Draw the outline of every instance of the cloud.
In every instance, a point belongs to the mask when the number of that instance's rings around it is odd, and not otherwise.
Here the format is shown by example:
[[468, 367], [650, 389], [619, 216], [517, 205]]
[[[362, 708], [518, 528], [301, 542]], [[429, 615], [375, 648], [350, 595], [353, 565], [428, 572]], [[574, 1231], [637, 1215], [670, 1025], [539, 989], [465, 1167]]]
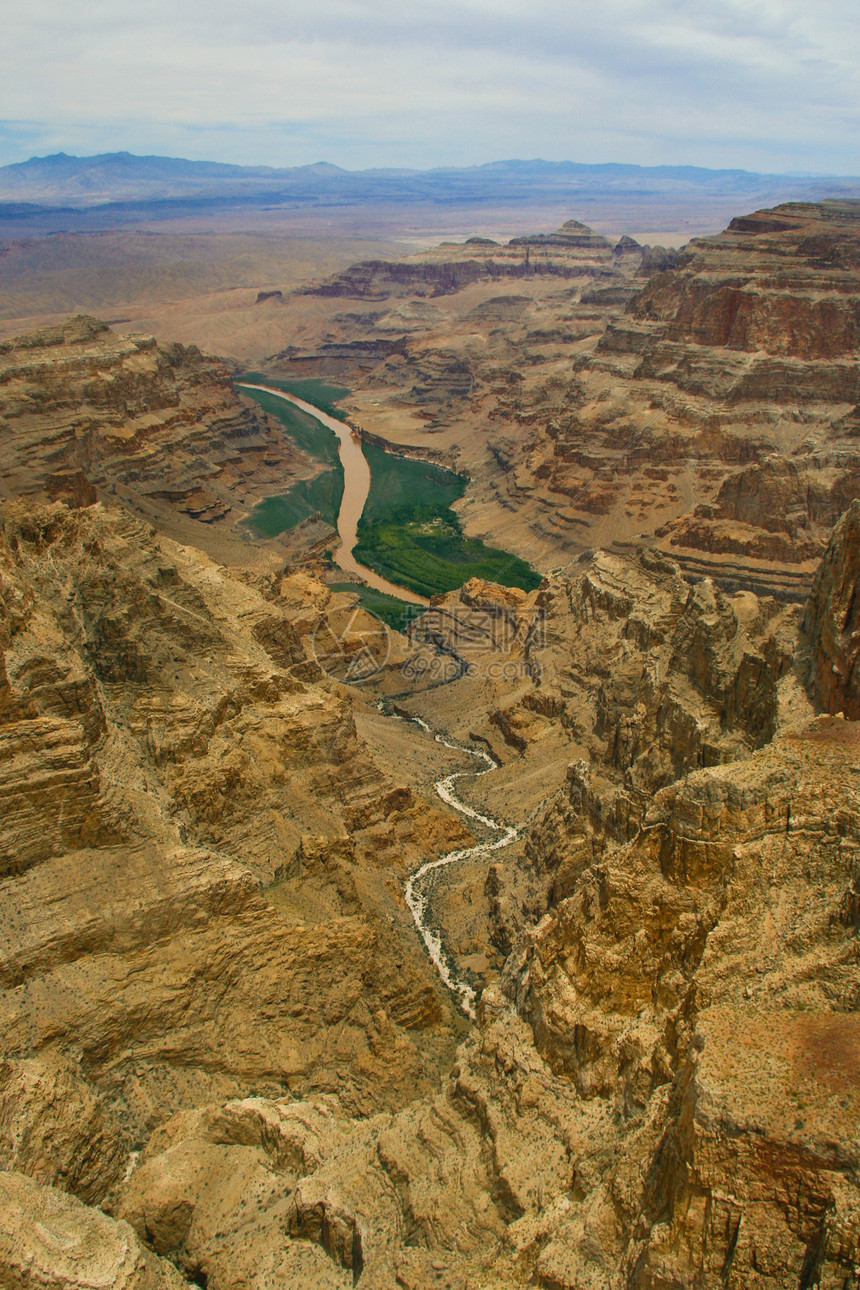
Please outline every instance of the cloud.
[[251, 0], [240, 8], [231, 0], [153, 0], [145, 6], [126, 0], [82, 0], [62, 8], [53, 0], [36, 0], [7, 17], [0, 60], [8, 118], [20, 123], [20, 134], [0, 134], [4, 160], [17, 160], [30, 140], [85, 153], [117, 147], [291, 165], [324, 157], [345, 166], [463, 164], [513, 156], [738, 166], [768, 170], [860, 171], [860, 12], [845, 0], [819, 0], [815, 8], [796, 0], [555, 0], [430, 0], [409, 6], [398, 0]]

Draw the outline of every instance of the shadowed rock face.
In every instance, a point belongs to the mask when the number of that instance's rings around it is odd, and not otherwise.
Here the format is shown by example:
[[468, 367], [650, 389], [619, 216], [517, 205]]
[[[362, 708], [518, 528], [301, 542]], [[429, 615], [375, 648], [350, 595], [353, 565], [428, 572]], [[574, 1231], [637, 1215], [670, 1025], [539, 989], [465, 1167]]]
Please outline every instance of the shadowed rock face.
[[240, 404], [226, 368], [216, 359], [202, 356], [195, 346], [159, 345], [151, 336], [120, 337], [96, 319], [80, 316], [63, 324], [0, 343], [0, 457], [4, 497], [28, 495], [63, 499], [70, 505], [87, 505], [98, 495], [120, 497], [162, 522], [191, 520], [210, 523], [239, 518], [245, 491], [275, 490], [298, 467], [308, 465], [280, 429], [256, 409]]
[[804, 625], [812, 646], [810, 680], [817, 701], [827, 713], [843, 713], [850, 721], [860, 718], [860, 677], [857, 673], [857, 663], [860, 656], [860, 608], [858, 604], [858, 579], [860, 575], [860, 501], [855, 500], [837, 524], [830, 544], [813, 582], [812, 592], [806, 610]]

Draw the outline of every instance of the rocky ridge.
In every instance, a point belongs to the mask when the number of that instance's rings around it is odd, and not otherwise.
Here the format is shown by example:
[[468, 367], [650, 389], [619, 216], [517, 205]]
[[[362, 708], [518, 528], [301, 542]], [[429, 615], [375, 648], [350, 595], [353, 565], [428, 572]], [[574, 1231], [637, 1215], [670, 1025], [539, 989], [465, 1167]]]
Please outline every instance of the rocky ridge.
[[[804, 685], [840, 601], [823, 590], [801, 625], [799, 611], [741, 593], [729, 599], [707, 582], [691, 589], [668, 561], [643, 551], [638, 566], [615, 554], [597, 556], [574, 578], [544, 585], [546, 632], [523, 648], [531, 663], [524, 711], [559, 724], [576, 714], [589, 768], [575, 762], [560, 793], [531, 831], [523, 864], [535, 909], [519, 924], [499, 980], [484, 991], [478, 1021], [438, 1091], [363, 1120], [345, 1115], [339, 1098], [232, 1097], [182, 1110], [152, 1134], [131, 1176], [116, 1187], [111, 1210], [186, 1276], [218, 1285], [434, 1286], [604, 1287], [850, 1285], [858, 1270], [858, 1196], [857, 859], [860, 838], [852, 720], [817, 713]], [[855, 543], [857, 502], [835, 532], [821, 587], [846, 588], [860, 579]], [[492, 604], [523, 615], [525, 600], [475, 583], [461, 597], [466, 609]], [[603, 672], [592, 677], [583, 669], [591, 650], [604, 656]], [[684, 755], [679, 729], [703, 727]], [[474, 655], [472, 672], [444, 689], [479, 683]], [[515, 749], [510, 764], [528, 768], [527, 749]], [[642, 731], [640, 743], [624, 745], [620, 733]]]
[[[507, 376], [503, 366], [494, 374], [490, 366], [504, 364], [528, 344], [540, 351], [602, 332], [606, 319], [636, 293], [636, 276], [646, 266], [672, 264], [676, 255], [661, 248], [643, 248], [628, 237], [614, 243], [573, 219], [554, 234], [517, 237], [502, 245], [480, 237], [442, 245], [399, 262], [376, 261], [359, 264], [327, 281], [311, 285], [283, 301], [283, 325], [292, 342], [267, 361], [270, 371], [348, 378], [353, 391], [381, 392], [400, 403], [399, 419], [407, 433], [394, 436], [399, 443], [410, 444], [408, 407], [416, 408], [424, 433], [438, 433], [441, 441], [428, 445], [437, 451], [463, 443], [445, 432], [470, 408], [481, 405], [486, 387]], [[385, 434], [388, 419], [377, 396], [367, 406], [359, 393], [356, 403], [364, 430]], [[308, 315], [307, 296], [316, 297], [316, 308]]]
[[[678, 258], [622, 240], [614, 246], [578, 224], [572, 233], [515, 239], [504, 247], [450, 247], [394, 265], [361, 266], [314, 290], [356, 300], [355, 308], [295, 321], [296, 343], [270, 358], [272, 372], [333, 371], [353, 389], [353, 411], [367, 431], [440, 454], [470, 475], [472, 485], [460, 511], [467, 533], [510, 546], [545, 569], [584, 549], [646, 542], [672, 555], [692, 577], [712, 576], [730, 590], [740, 587], [804, 600], [834, 522], [857, 491], [856, 431], [860, 221], [856, 202], [795, 203], [735, 219], [719, 236], [693, 240]], [[505, 294], [484, 281], [491, 268], [517, 278]], [[284, 326], [294, 321], [286, 301]], [[375, 308], [362, 308], [371, 292]]]
[[626, 236], [616, 244], [576, 220], [568, 220], [555, 233], [518, 236], [503, 244], [487, 238], [473, 237], [462, 243], [443, 243], [433, 250], [401, 262], [371, 261], [360, 263], [324, 282], [306, 287], [305, 293], [324, 297], [382, 301], [394, 296], [421, 298], [452, 294], [482, 280], [521, 279], [537, 276], [604, 279], [621, 261], [634, 261], [638, 268], [643, 249], [632, 239]]
[[[481, 783], [473, 804], [504, 820], [529, 822], [524, 841], [488, 866], [460, 867], [437, 892], [452, 951], [464, 967], [485, 959], [482, 983], [492, 981], [520, 931], [571, 890], [585, 863], [638, 833], [656, 792], [692, 770], [742, 759], [771, 740], [778, 723], [781, 683], [792, 669], [801, 610], [743, 592], [729, 597], [707, 580], [690, 587], [675, 564], [645, 547], [633, 559], [601, 551], [581, 561], [575, 576], [550, 577], [532, 594], [473, 581], [443, 599], [413, 624], [409, 635], [419, 652], [405, 666], [412, 688], [398, 699], [401, 710], [443, 725], [460, 740], [469, 739], [490, 750], [500, 768]], [[404, 666], [398, 663], [378, 683], [390, 693], [403, 680]], [[438, 651], [435, 660], [419, 651]], [[458, 791], [470, 794], [468, 780]]]
[[232, 523], [247, 513], [247, 501], [277, 490], [292, 476], [313, 474], [314, 468], [276, 423], [238, 399], [226, 368], [218, 360], [203, 356], [194, 346], [160, 345], [150, 336], [120, 336], [96, 319], [80, 316], [59, 325], [0, 342], [0, 365], [2, 497], [35, 496], [80, 505], [101, 496], [116, 498], [179, 535], [205, 541], [201, 525]]

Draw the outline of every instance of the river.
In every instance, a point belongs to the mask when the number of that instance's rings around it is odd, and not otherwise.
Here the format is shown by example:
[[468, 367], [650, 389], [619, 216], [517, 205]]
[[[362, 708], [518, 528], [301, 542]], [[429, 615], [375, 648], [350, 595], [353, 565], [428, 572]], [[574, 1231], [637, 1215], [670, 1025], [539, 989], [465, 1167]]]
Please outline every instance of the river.
[[[472, 847], [454, 850], [424, 864], [409, 876], [405, 885], [405, 900], [428, 953], [442, 980], [457, 999], [460, 1007], [474, 1020], [476, 991], [458, 971], [442, 944], [442, 931], [428, 924], [428, 895], [426, 878], [452, 864], [499, 850], [511, 844], [518, 836], [518, 830], [480, 813], [459, 799], [454, 792], [454, 782], [465, 776], [481, 776], [497, 768], [496, 764], [486, 752], [448, 741], [419, 717], [408, 718], [388, 713], [394, 719], [412, 721], [446, 747], [463, 752], [484, 764], [482, 770], [454, 772], [436, 781], [434, 787], [441, 800], [468, 819], [499, 835]], [[348, 574], [383, 592], [411, 603], [429, 605], [429, 600], [386, 580], [358, 562], [352, 553], [357, 541], [357, 527], [370, 489], [371, 473], [359, 439], [353, 435], [348, 426], [295, 395], [265, 386], [242, 383], [241, 388], [260, 390], [283, 399], [309, 414], [334, 432], [338, 436], [340, 458], [344, 473], [344, 492], [337, 523], [341, 544], [333, 555], [334, 562]], [[380, 700], [379, 710], [386, 711]]]
[[[483, 770], [454, 772], [437, 780], [434, 785], [437, 796], [465, 817], [500, 835], [469, 848], [454, 850], [424, 864], [411, 874], [405, 885], [405, 899], [430, 957], [443, 981], [456, 997], [463, 1011], [474, 1021], [476, 991], [457, 970], [451, 958], [444, 952], [441, 929], [434, 929], [428, 922], [428, 895], [424, 880], [428, 875], [452, 864], [500, 850], [514, 842], [519, 835], [516, 827], [504, 824], [478, 812], [456, 796], [453, 787], [456, 780], [465, 777], [478, 777], [492, 771], [498, 767], [488, 753], [446, 740], [419, 717], [402, 717], [391, 713], [395, 719], [409, 720], [434, 737], [436, 741], [451, 749], [463, 752], [485, 764]], [[384, 712], [385, 708], [380, 701], [379, 709]]]
[[371, 480], [370, 468], [358, 437], [354, 436], [349, 426], [295, 395], [266, 386], [242, 382], [239, 388], [259, 390], [290, 403], [313, 417], [336, 434], [339, 442], [339, 457], [344, 471], [344, 491], [337, 522], [340, 545], [333, 554], [333, 560], [345, 573], [384, 593], [414, 604], [429, 605], [429, 600], [382, 577], [356, 560], [353, 553], [357, 540], [357, 527], [369, 493]]

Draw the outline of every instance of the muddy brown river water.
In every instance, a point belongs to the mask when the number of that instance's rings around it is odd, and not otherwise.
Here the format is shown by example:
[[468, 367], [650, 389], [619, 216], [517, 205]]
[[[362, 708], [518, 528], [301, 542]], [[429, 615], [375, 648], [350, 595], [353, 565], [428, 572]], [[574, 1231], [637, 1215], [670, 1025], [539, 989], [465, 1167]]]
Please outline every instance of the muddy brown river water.
[[357, 528], [370, 490], [371, 472], [359, 438], [353, 434], [349, 426], [295, 395], [262, 385], [241, 383], [243, 388], [260, 390], [291, 403], [317, 420], [336, 434], [339, 442], [339, 457], [344, 471], [344, 491], [337, 522], [340, 545], [333, 554], [334, 561], [345, 573], [380, 591], [410, 603], [429, 605], [429, 600], [382, 577], [356, 560], [352, 553], [357, 541]]
[[[419, 717], [406, 718], [394, 716], [395, 720], [410, 720], [445, 746], [462, 751], [483, 764], [480, 770], [455, 772], [441, 778], [434, 785], [437, 795], [449, 806], [495, 835], [468, 848], [457, 849], [427, 862], [410, 875], [405, 886], [405, 900], [431, 959], [440, 976], [468, 1017], [475, 1019], [476, 989], [458, 970], [443, 944], [444, 929], [432, 926], [430, 921], [428, 883], [444, 868], [509, 846], [518, 836], [518, 828], [500, 822], [478, 812], [458, 798], [453, 790], [455, 781], [468, 775], [479, 776], [494, 770], [497, 765], [484, 750], [448, 741]], [[352, 553], [357, 541], [357, 527], [369, 493], [372, 475], [359, 438], [344, 423], [326, 414], [297, 396], [261, 385], [245, 385], [244, 388], [263, 390], [298, 407], [332, 430], [338, 437], [340, 458], [344, 472], [344, 492], [337, 523], [341, 544], [333, 555], [334, 562], [346, 573], [381, 591], [412, 603], [429, 605], [429, 600], [388, 581], [357, 561]], [[381, 701], [377, 707], [386, 711]]]

